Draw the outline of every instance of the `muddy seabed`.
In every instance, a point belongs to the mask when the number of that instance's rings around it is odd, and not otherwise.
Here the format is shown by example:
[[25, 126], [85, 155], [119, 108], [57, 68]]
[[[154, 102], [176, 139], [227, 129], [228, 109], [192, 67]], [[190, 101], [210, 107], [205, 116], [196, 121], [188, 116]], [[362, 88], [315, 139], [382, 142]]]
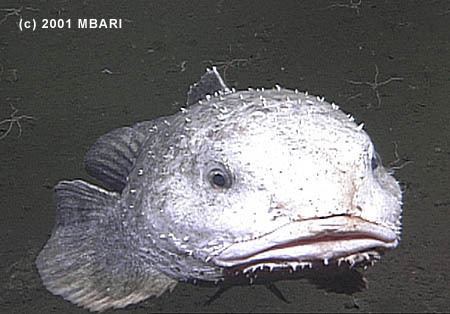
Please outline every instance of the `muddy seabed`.
[[[41, 284], [34, 265], [34, 258], [48, 238], [54, 222], [53, 186], [61, 179], [82, 178], [89, 179], [83, 168], [83, 155], [98, 137], [111, 129], [175, 112], [182, 106], [188, 86], [199, 78], [207, 66], [216, 64], [229, 84], [237, 88], [283, 86], [305, 90], [335, 102], [364, 123], [384, 162], [399, 167], [395, 175], [404, 189], [404, 231], [401, 246], [365, 272], [369, 287], [361, 291], [333, 290], [303, 279], [278, 281], [276, 285], [290, 303], [283, 302], [262, 285], [241, 285], [228, 290], [210, 304], [205, 305], [217, 288], [179, 284], [173, 292], [117, 312], [147, 313], [152, 312], [309, 312], [448, 311], [450, 307], [449, 291], [450, 255], [450, 200], [449, 189], [450, 131], [448, 102], [450, 58], [450, 7], [448, 1], [266, 1], [167, 1], [163, 2], [87, 1], [2, 1], [0, 15], [0, 120], [11, 119], [0, 125], [0, 222], [0, 311], [11, 313], [80, 313], [85, 311], [49, 293]], [[43, 29], [38, 26], [42, 19], [75, 19], [81, 18], [121, 18], [122, 29]], [[21, 20], [36, 20], [38, 29], [20, 31], [18, 25]], [[353, 81], [375, 83], [376, 68], [378, 85], [357, 84]]]

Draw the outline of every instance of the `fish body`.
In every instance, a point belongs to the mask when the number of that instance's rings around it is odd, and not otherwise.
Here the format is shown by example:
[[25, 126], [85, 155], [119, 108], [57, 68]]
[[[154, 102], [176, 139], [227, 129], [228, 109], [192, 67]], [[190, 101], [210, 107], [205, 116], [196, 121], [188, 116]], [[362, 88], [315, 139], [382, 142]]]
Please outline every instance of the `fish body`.
[[88, 172], [104, 184], [100, 187], [81, 180], [62, 181], [55, 187], [56, 223], [50, 238], [35, 262], [44, 284], [51, 292], [92, 311], [120, 308], [173, 289], [178, 281], [204, 280], [215, 281], [223, 279], [229, 269], [249, 270], [267, 267], [271, 269], [347, 262], [352, 265], [378, 259], [382, 253], [398, 246], [401, 230], [401, 191], [397, 182], [388, 170], [384, 168], [367, 133], [336, 105], [328, 103], [322, 98], [283, 88], [239, 91], [229, 90], [216, 69], [207, 71], [198, 83], [192, 86], [188, 94], [187, 106], [178, 113], [114, 130], [99, 138], [86, 155], [85, 164]]

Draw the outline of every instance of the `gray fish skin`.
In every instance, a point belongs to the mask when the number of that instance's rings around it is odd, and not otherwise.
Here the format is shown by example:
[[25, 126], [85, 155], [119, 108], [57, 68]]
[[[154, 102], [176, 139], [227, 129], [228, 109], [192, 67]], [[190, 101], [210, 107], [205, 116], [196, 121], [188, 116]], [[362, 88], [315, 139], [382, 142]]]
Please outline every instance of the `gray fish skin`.
[[269, 90], [236, 91], [228, 89], [216, 69], [211, 69], [190, 89], [186, 107], [179, 113], [115, 130], [101, 137], [88, 152], [85, 159], [87, 172], [104, 183], [105, 189], [80, 180], [62, 181], [55, 187], [56, 223], [51, 237], [37, 258], [36, 264], [44, 284], [51, 292], [92, 311], [120, 308], [173, 289], [178, 281], [197, 279], [215, 281], [224, 278], [224, 269], [237, 266], [246, 271], [262, 268], [310, 267], [318, 261], [325, 264], [346, 262], [352, 265], [377, 260], [384, 251], [395, 248], [399, 244], [401, 227], [401, 193], [398, 183], [382, 165], [367, 133], [335, 105], [315, 96], [277, 87]]

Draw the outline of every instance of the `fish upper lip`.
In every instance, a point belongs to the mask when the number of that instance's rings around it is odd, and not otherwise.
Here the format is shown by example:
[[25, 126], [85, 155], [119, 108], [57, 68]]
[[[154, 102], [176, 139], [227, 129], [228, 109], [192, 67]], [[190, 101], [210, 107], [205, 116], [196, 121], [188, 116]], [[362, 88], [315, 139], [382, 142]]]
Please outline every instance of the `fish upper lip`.
[[376, 248], [389, 249], [396, 247], [399, 240], [397, 233], [387, 227], [364, 219], [360, 217], [343, 215], [336, 215], [325, 217], [294, 221], [282, 226], [271, 232], [254, 239], [234, 243], [217, 254], [213, 259], [216, 264], [227, 267], [259, 260], [265, 260], [269, 259], [307, 261], [330, 259], [343, 257], [355, 253]]

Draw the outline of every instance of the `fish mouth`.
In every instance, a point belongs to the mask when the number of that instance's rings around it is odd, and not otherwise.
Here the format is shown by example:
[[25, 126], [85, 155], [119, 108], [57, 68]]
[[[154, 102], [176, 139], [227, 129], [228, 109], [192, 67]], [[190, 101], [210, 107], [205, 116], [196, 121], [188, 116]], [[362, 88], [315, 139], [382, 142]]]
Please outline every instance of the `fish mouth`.
[[342, 215], [310, 219], [291, 222], [271, 232], [253, 239], [234, 243], [217, 253], [213, 260], [218, 265], [224, 267], [232, 267], [243, 264], [252, 265], [286, 265], [290, 262], [301, 263], [311, 263], [322, 260], [326, 265], [330, 259], [340, 261], [349, 257], [361, 255], [369, 257], [365, 252], [370, 252], [371, 256], [379, 257], [379, 252], [395, 248], [400, 240], [395, 228], [390, 228], [358, 217]]

